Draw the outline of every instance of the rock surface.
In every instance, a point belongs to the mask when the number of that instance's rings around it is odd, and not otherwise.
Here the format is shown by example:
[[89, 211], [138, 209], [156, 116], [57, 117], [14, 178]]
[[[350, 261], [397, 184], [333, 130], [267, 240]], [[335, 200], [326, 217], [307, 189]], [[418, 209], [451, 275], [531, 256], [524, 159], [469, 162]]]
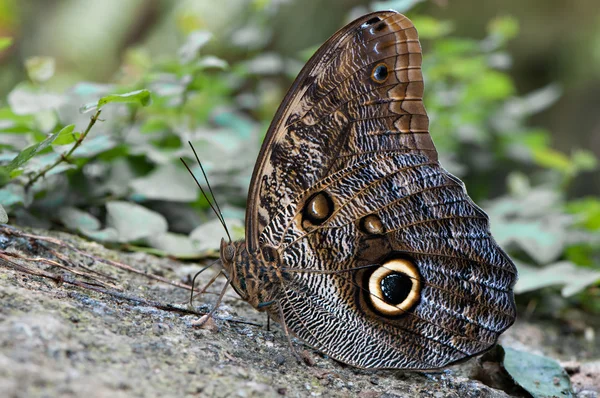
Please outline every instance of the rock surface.
[[[216, 321], [197, 327], [198, 316], [182, 314], [123, 298], [130, 296], [176, 305], [185, 309], [189, 294], [186, 290], [103, 264], [61, 249], [62, 253], [87, 272], [100, 272], [100, 279], [125, 295], [120, 298], [23, 272], [0, 262], [0, 395], [4, 397], [184, 397], [294, 397], [313, 396], [336, 397], [491, 397], [528, 396], [523, 391], [507, 382], [498, 367], [489, 367], [478, 358], [436, 373], [357, 370], [329, 359], [294, 340], [294, 345], [310, 365], [296, 362], [280, 326], [272, 325], [270, 331], [266, 328], [266, 317], [241, 300], [230, 289], [216, 315]], [[131, 254], [112, 251], [70, 235], [36, 230], [37, 235], [54, 236], [98, 257], [119, 261], [141, 270], [183, 283], [200, 268], [194, 265], [140, 253]], [[50, 244], [0, 235], [0, 253], [19, 253], [28, 257], [47, 257]], [[510, 329], [503, 338], [509, 345], [527, 344], [527, 337], [543, 331], [535, 326], [521, 323]], [[224, 281], [220, 279], [197, 302], [204, 313], [215, 301]], [[38, 270], [74, 276], [52, 265], [15, 260], [19, 264]], [[214, 275], [215, 270], [202, 274], [201, 286]], [[594, 394], [592, 389], [582, 394]]]

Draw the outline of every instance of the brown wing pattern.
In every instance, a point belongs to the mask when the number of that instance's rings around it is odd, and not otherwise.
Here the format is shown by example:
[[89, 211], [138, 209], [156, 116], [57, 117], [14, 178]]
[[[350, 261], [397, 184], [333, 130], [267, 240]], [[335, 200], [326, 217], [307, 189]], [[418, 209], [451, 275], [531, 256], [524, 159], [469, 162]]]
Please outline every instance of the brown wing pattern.
[[[461, 181], [442, 169], [428, 131], [428, 120], [422, 101], [421, 51], [415, 28], [407, 18], [393, 11], [370, 14], [351, 23], [333, 36], [315, 55], [301, 73], [276, 116], [261, 151], [251, 184], [247, 218], [247, 247], [250, 254], [261, 258], [261, 248], [270, 247], [278, 252], [281, 269], [287, 277], [281, 281], [279, 297], [287, 327], [306, 342], [336, 359], [359, 367], [428, 369], [437, 368], [491, 348], [500, 333], [514, 322], [515, 311], [512, 287], [516, 279], [516, 268], [490, 235], [487, 215], [470, 200]], [[376, 269], [397, 258], [406, 259], [416, 267], [412, 283], [420, 282], [420, 290], [415, 302], [397, 314], [386, 314], [374, 307], [369, 283]]]
[[[246, 218], [247, 244], [250, 250], [256, 249], [258, 236], [282, 204], [288, 204], [300, 192], [306, 190], [333, 171], [340, 170], [364, 154], [389, 150], [418, 151], [434, 160], [438, 157], [428, 132], [428, 119], [422, 102], [423, 82], [421, 71], [421, 52], [416, 31], [411, 22], [402, 15], [391, 11], [366, 15], [339, 31], [323, 45], [305, 66], [286, 96], [269, 129], [258, 158], [250, 187]], [[371, 75], [372, 69], [382, 62], [386, 64], [388, 75], [384, 83], [373, 82]]]

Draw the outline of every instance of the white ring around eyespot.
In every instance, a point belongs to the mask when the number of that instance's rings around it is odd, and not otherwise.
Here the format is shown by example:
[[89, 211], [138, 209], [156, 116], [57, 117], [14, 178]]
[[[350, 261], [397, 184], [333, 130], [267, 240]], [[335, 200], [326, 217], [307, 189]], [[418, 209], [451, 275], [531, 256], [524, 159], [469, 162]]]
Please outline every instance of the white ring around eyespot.
[[[392, 259], [382, 265], [371, 274], [368, 285], [370, 299], [372, 304], [377, 311], [385, 315], [392, 316], [399, 315], [405, 312], [409, 309], [419, 300], [421, 288], [420, 276], [416, 267], [413, 263], [405, 259]], [[383, 295], [381, 287], [381, 280], [392, 273], [402, 273], [407, 275], [412, 281], [411, 291], [403, 302], [397, 305], [392, 305], [387, 303], [382, 299]]]

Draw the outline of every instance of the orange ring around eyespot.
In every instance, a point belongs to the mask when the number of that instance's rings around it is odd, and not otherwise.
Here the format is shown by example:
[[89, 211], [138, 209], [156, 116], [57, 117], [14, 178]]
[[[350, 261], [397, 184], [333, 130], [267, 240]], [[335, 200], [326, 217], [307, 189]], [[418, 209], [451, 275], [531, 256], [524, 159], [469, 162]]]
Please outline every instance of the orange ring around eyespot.
[[[379, 62], [372, 70], [371, 75], [371, 79], [377, 83], [381, 84], [385, 82], [389, 77], [389, 69], [386, 63], [384, 62]], [[375, 77], [375, 74], [377, 70], [380, 66], [384, 66], [385, 68], [385, 72], [386, 74], [384, 78], [380, 80]]]
[[[421, 286], [420, 276], [416, 267], [413, 263], [405, 259], [392, 259], [382, 265], [370, 275], [368, 285], [369, 295], [372, 304], [376, 310], [384, 315], [391, 316], [399, 315], [410, 309], [420, 298]], [[394, 305], [386, 302], [383, 298], [383, 292], [381, 288], [381, 281], [387, 276], [394, 273], [401, 273], [406, 275], [411, 279], [412, 283], [411, 289], [407, 297], [400, 304]]]

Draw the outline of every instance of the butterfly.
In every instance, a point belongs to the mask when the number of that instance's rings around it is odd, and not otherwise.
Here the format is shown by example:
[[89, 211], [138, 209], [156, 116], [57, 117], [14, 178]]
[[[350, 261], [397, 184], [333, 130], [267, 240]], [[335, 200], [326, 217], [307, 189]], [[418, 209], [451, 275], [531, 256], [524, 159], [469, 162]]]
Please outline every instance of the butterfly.
[[221, 241], [220, 258], [228, 281], [241, 298], [281, 323], [285, 331], [330, 357], [353, 366], [363, 368], [436, 369], [486, 351], [496, 343], [498, 336], [515, 321], [516, 312], [512, 289], [518, 274], [512, 261], [491, 237], [488, 216], [470, 200], [463, 183], [440, 166], [423, 101], [422, 53], [416, 29], [408, 18], [394, 11], [375, 12], [356, 19], [333, 35], [309, 60], [286, 95], [269, 128], [255, 166], [248, 194], [245, 241]]

